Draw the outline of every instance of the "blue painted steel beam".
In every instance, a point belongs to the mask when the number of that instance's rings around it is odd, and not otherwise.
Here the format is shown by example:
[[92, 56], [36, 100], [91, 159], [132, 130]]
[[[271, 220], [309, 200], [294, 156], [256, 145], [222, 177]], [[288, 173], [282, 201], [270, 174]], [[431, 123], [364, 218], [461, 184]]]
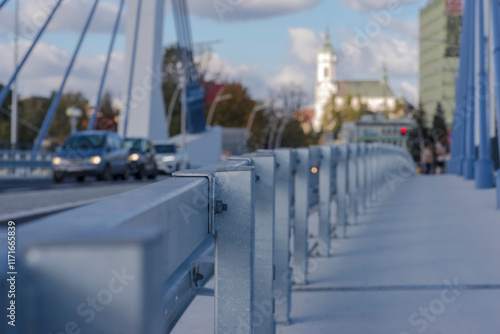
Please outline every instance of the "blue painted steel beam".
[[[495, 73], [495, 85], [497, 116], [498, 128], [500, 132], [500, 6], [498, 0], [490, 0], [491, 5], [490, 12], [491, 10], [494, 41], [494, 51]], [[498, 170], [496, 175], [497, 197], [497, 205], [500, 210], [500, 170]], [[500, 143], [500, 135], [498, 138]], [[500, 151], [500, 144], [499, 149]]]
[[59, 0], [54, 7], [51, 13], [38, 33], [33, 42], [21, 61], [18, 65], [14, 73], [11, 77], [8, 82], [3, 88], [0, 92], [0, 105], [2, 105], [5, 99], [9, 95], [10, 88], [33, 50], [41, 36], [42, 36], [44, 32], [63, 0]]
[[95, 107], [94, 108], [94, 112], [91, 117], [90, 122], [89, 120], [88, 130], [94, 130], [96, 123], [99, 109], [101, 104], [102, 94], [104, 87], [105, 82], [107, 75], [111, 56], [120, 22], [122, 10], [123, 10], [125, 0], [121, 0], [120, 5], [117, 16], [114, 26], [112, 37], [109, 47], [103, 73], [101, 78]]
[[478, 0], [478, 16], [477, 14], [478, 24], [477, 34], [478, 42], [478, 66], [479, 84], [477, 88], [478, 95], [479, 129], [480, 142], [479, 149], [479, 158], [476, 162], [475, 169], [476, 189], [488, 189], [493, 187], [493, 162], [490, 155], [489, 134], [489, 127], [487, 113], [487, 97], [488, 99], [487, 89], [489, 85], [489, 82], [486, 70], [486, 54], [485, 50], [486, 44], [484, 12], [484, 0]]
[[476, 58], [475, 53], [476, 38], [475, 34], [476, 28], [476, 16], [477, 10], [475, 0], [474, 1], [471, 10], [467, 13], [470, 17], [470, 28], [468, 31], [470, 38], [468, 45], [469, 54], [468, 65], [469, 70], [468, 73], [468, 98], [466, 120], [466, 139], [465, 150], [466, 154], [464, 162], [464, 178], [467, 180], [474, 180], [474, 165], [476, 160], [475, 143], [475, 66], [475, 62]]
[[60, 101], [67, 80], [75, 62], [75, 61], [87, 32], [99, 2], [99, 0], [96, 0], [92, 8], [85, 25], [80, 37], [75, 51], [69, 64], [58, 92], [54, 97], [52, 101], [39, 133], [36, 139], [34, 144], [33, 151], [36, 152], [40, 151], [41, 146], [42, 142], [46, 135], [50, 127], [53, 118]]
[[134, 76], [136, 59], [138, 38], [139, 32], [140, 22], [142, 7], [142, 0], [139, 0], [137, 4], [136, 15], [136, 22], [134, 32], [133, 49], [131, 62], [130, 77], [128, 83], [125, 107], [123, 132], [122, 136], [125, 137], [127, 136], [128, 122], [130, 110], [131, 97], [132, 93]]
[[182, 63], [186, 80], [186, 107], [187, 133], [200, 133], [205, 131], [205, 124], [206, 124], [204, 111], [205, 101], [205, 91], [200, 85], [197, 71], [193, 57], [192, 36], [187, 5], [185, 0], [172, 0], [176, 30], [178, 42], [179, 55]]
[[0, 10], [8, 1], [8, 0], [4, 0], [0, 2]]
[[[461, 167], [464, 156], [463, 144], [464, 138], [463, 134], [464, 114], [463, 101], [464, 91], [463, 86], [466, 73], [466, 63], [467, 56], [466, 43], [467, 21], [465, 16], [462, 21], [461, 34], [460, 53], [458, 73], [456, 84], [455, 103], [455, 107], [453, 125], [453, 132], [451, 152], [452, 156], [449, 166], [449, 173], [460, 175], [462, 169]], [[465, 10], [468, 8], [466, 3]]]
[[471, 5], [471, 1], [466, 1], [463, 16], [464, 24], [462, 34], [462, 41], [463, 53], [461, 57], [463, 57], [462, 62], [462, 75], [459, 84], [460, 89], [459, 96], [458, 114], [457, 121], [457, 132], [459, 133], [457, 137], [459, 154], [457, 164], [457, 174], [463, 176], [464, 174], [464, 169], [466, 153], [466, 129], [467, 121], [466, 123], [468, 96], [467, 92], [468, 86], [469, 65], [470, 47], [470, 36], [469, 31], [472, 29], [470, 20], [471, 16], [469, 14]]

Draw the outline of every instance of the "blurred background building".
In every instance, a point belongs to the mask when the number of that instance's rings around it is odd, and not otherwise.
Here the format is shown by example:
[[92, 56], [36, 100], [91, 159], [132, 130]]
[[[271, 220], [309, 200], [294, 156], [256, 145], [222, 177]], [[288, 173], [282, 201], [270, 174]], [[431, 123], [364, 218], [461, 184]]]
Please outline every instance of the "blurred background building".
[[325, 44], [318, 54], [317, 63], [317, 77], [315, 99], [315, 114], [313, 120], [313, 129], [318, 132], [324, 130], [325, 114], [328, 114], [332, 108], [339, 112], [343, 109], [349, 108], [362, 113], [367, 112], [388, 114], [396, 108], [397, 103], [397, 99], [389, 86], [387, 72], [386, 68], [383, 69], [383, 77], [379, 80], [338, 80], [337, 75], [337, 57], [334, 49], [331, 44], [329, 35], [327, 33]]
[[444, 112], [447, 127], [451, 128], [453, 116], [455, 93], [455, 82], [458, 70], [460, 37], [462, 16], [462, 0], [434, 0], [421, 10], [420, 15], [420, 58], [419, 73], [420, 99], [422, 106], [427, 112], [427, 123], [431, 123], [438, 104], [440, 102]]

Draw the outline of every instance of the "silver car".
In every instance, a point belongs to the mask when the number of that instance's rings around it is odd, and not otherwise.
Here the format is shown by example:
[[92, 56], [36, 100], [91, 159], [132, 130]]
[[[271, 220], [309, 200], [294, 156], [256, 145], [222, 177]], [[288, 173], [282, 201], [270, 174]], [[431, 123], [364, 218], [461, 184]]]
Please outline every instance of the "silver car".
[[170, 143], [155, 143], [156, 158], [156, 162], [157, 168], [159, 172], [167, 174], [171, 174], [179, 170], [185, 169], [189, 169], [189, 161], [187, 153], [179, 148], [176, 144]]

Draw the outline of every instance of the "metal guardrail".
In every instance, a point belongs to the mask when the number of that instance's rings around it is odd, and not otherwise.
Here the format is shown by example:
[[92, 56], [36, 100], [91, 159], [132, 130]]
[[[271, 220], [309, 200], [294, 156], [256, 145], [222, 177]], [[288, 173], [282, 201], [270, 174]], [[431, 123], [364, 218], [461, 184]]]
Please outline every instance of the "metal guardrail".
[[[357, 214], [363, 212], [387, 187], [391, 187], [406, 174], [415, 173], [415, 166], [409, 154], [397, 147], [375, 144], [346, 145], [264, 151], [233, 158], [217, 165], [175, 173], [172, 178], [83, 207], [52, 216], [18, 228], [18, 277], [17, 314], [23, 314], [16, 326], [16, 333], [57, 333], [67, 331], [90, 333], [169, 333], [196, 295], [213, 295], [215, 300], [215, 333], [275, 333], [276, 323], [290, 323], [291, 283], [306, 284], [310, 257], [308, 222], [311, 208], [319, 209], [319, 241], [317, 247], [320, 256], [330, 256], [333, 230], [342, 227], [345, 235], [348, 223], [356, 222]], [[332, 200], [337, 203], [337, 217], [332, 225]], [[214, 275], [214, 290], [204, 288], [205, 283]], [[0, 263], [5, 276], [7, 263]], [[6, 285], [6, 277], [1, 277], [1, 284]]]
[[51, 168], [51, 162], [53, 155], [52, 153], [34, 153], [31, 151], [20, 151], [0, 150], [0, 179], [17, 178], [27, 178], [31, 177], [36, 178], [52, 177]]

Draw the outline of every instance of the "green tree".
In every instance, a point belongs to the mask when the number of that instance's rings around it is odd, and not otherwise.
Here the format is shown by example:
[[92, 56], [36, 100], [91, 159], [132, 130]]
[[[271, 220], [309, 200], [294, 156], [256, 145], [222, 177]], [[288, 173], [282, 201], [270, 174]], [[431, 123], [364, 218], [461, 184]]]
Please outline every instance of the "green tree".
[[[10, 91], [6, 98], [0, 107], [0, 141], [7, 142], [11, 141], [10, 140], [10, 122], [11, 104], [12, 92]], [[2, 90], [4, 86], [0, 83], [0, 91]]]
[[[163, 79], [162, 88], [164, 101], [167, 113], [171, 100], [175, 97], [174, 94], [179, 84], [179, 69], [178, 65], [180, 60], [177, 46], [170, 46], [165, 49], [163, 57]], [[181, 105], [179, 96], [175, 101], [172, 115], [171, 124], [169, 124], [170, 131], [170, 135], [174, 136], [180, 133], [181, 121]]]
[[448, 143], [447, 137], [448, 135], [448, 131], [445, 119], [444, 111], [440, 102], [438, 102], [432, 124], [432, 134], [433, 140], [441, 143], [446, 148]]
[[327, 133], [336, 133], [341, 130], [342, 124], [342, 118], [340, 112], [337, 107], [336, 100], [336, 95], [332, 94], [326, 104], [322, 121], [322, 132]]
[[[102, 98], [100, 107], [98, 112], [96, 125], [95, 128], [96, 130], [117, 131], [117, 126], [116, 121], [117, 112], [113, 108], [113, 100], [111, 92], [108, 91], [104, 93]], [[87, 127], [87, 125], [84, 126]]]
[[292, 148], [305, 147], [319, 144], [318, 143], [318, 136], [313, 132], [308, 133], [310, 134], [305, 134], [302, 127], [300, 123], [297, 119], [294, 119], [288, 122], [284, 131], [283, 136], [281, 143], [281, 147], [288, 147]]
[[[48, 133], [56, 139], [55, 145], [60, 145], [71, 132], [71, 128], [69, 120], [66, 114], [66, 109], [73, 107], [80, 109], [84, 112], [79, 120], [77, 127], [78, 130], [86, 130], [86, 126], [88, 123], [88, 119], [86, 111], [89, 106], [88, 101], [81, 92], [70, 92], [63, 95], [57, 108]], [[53, 93], [52, 98], [53, 98], [55, 93]]]
[[427, 113], [421, 102], [419, 108], [413, 111], [413, 115], [414, 119], [417, 124], [417, 127], [408, 133], [409, 138], [408, 142], [410, 153], [416, 162], [419, 163], [421, 162], [422, 154], [426, 142], [428, 142], [430, 138], [428, 129], [426, 125], [426, 121]]
[[284, 147], [290, 147], [309, 146], [318, 143], [318, 138], [314, 132], [306, 134], [301, 124], [297, 118], [297, 113], [302, 110], [306, 96], [304, 91], [300, 85], [290, 84], [292, 85], [283, 86], [279, 91], [271, 93], [270, 113], [268, 126], [270, 130], [267, 148]]
[[[230, 99], [217, 103], [213, 117], [212, 124], [227, 127], [232, 127], [245, 128], [247, 125], [249, 117], [256, 103], [251, 97], [248, 91], [248, 89], [238, 82], [233, 82], [226, 85], [223, 90], [223, 95], [232, 95]], [[212, 105], [206, 105], [206, 114], [210, 109]]]
[[336, 101], [337, 97], [333, 94], [328, 101], [325, 107], [325, 113], [323, 117], [323, 132], [329, 132], [336, 133], [340, 131], [344, 123], [349, 122], [354, 122], [360, 120], [363, 115], [369, 113], [367, 106], [361, 101], [361, 97], [357, 95], [356, 100], [350, 95], [346, 96], [343, 105], [339, 106]]

